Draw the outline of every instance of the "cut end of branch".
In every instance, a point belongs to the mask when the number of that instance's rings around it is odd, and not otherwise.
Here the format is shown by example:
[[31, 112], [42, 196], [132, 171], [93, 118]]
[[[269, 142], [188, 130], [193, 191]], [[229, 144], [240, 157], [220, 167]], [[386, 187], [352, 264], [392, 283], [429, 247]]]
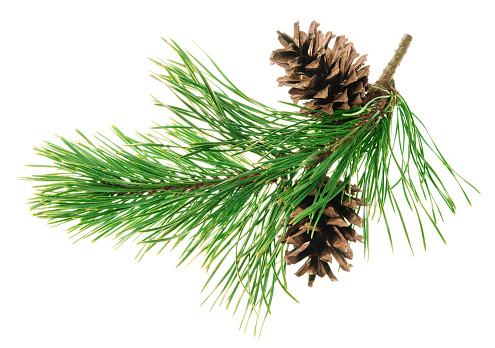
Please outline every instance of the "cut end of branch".
[[389, 86], [397, 68], [400, 64], [410, 45], [412, 40], [412, 36], [408, 34], [404, 34], [398, 47], [393, 57], [390, 61], [380, 77], [376, 82], [375, 86], [384, 88], [388, 89]]

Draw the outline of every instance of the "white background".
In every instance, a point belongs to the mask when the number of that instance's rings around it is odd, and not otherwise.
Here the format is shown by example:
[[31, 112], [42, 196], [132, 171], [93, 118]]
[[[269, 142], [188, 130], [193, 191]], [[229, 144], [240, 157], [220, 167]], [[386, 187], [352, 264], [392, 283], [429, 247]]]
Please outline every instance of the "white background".
[[[114, 1], [3, 1], [0, 10], [0, 101], [1, 133], [0, 336], [0, 347], [204, 347], [275, 347], [339, 347], [493, 347], [494, 302], [493, 211], [494, 114], [493, 109], [493, 24], [487, 1], [348, 1], [265, 1], [217, 1]], [[110, 133], [109, 126], [116, 125], [126, 132], [146, 131], [153, 121], [167, 123], [168, 112], [152, 105], [150, 94], [171, 103], [164, 86], [149, 77], [149, 71], [160, 71], [146, 57], [175, 58], [159, 37], [170, 37], [196, 53], [193, 41], [206, 50], [245, 93], [275, 107], [278, 100], [288, 101], [287, 89], [277, 87], [275, 78], [284, 74], [281, 68], [269, 65], [270, 51], [279, 48], [276, 30], [290, 32], [296, 19], [306, 31], [313, 18], [321, 23], [320, 30], [347, 35], [361, 54], [368, 53], [372, 82], [378, 77], [405, 32], [415, 38], [395, 77], [396, 85], [417, 115], [424, 121], [449, 163], [481, 191], [481, 196], [470, 190], [471, 208], [449, 176], [443, 176], [459, 209], [455, 216], [445, 210], [445, 222], [439, 225], [448, 242], [445, 246], [431, 226], [426, 226], [427, 252], [422, 245], [414, 214], [407, 215], [415, 257], [411, 254], [397, 218], [393, 221], [395, 254], [392, 254], [383, 223], [372, 225], [370, 261], [362, 258], [362, 245], [355, 245], [354, 267], [350, 273], [338, 272], [339, 283], [318, 279], [313, 290], [306, 287], [305, 280], [288, 275], [291, 290], [301, 303], [296, 303], [279, 291], [260, 338], [253, 338], [252, 329], [238, 331], [241, 315], [232, 316], [232, 309], [199, 307], [205, 296], [199, 293], [207, 277], [199, 262], [177, 268], [178, 251], [146, 256], [139, 264], [134, 258], [139, 248], [131, 244], [114, 251], [112, 240], [71, 243], [64, 226], [49, 228], [44, 220], [33, 218], [26, 202], [32, 195], [32, 183], [18, 180], [37, 171], [24, 165], [46, 163], [31, 149], [46, 140], [56, 141], [54, 134], [76, 139], [75, 127], [88, 134]]]

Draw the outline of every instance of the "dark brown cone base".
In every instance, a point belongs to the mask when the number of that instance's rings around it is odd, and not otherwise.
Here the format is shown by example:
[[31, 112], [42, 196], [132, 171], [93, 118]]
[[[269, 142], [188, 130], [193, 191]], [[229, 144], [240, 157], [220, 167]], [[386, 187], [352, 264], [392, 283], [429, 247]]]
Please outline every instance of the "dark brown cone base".
[[[352, 185], [332, 199], [326, 206], [318, 223], [314, 225], [307, 217], [294, 224], [290, 224], [285, 234], [281, 239], [280, 243], [292, 244], [294, 249], [286, 251], [284, 259], [288, 265], [295, 264], [306, 259], [302, 266], [295, 274], [299, 277], [305, 274], [309, 275], [308, 284], [311, 288], [317, 276], [321, 277], [328, 276], [333, 282], [338, 280], [332, 271], [329, 264], [334, 260], [345, 271], [350, 271], [352, 265], [346, 262], [354, 257], [349, 242], [363, 241], [363, 237], [356, 232], [350, 225], [362, 226], [363, 220], [353, 211], [364, 204], [362, 200], [353, 196], [357, 192], [361, 192], [356, 185]], [[290, 215], [291, 220], [311, 205], [314, 200], [315, 191], [306, 197], [295, 211]]]
[[[284, 48], [273, 51], [270, 58], [272, 63], [283, 67], [286, 71], [286, 75], [277, 79], [279, 86], [285, 85], [291, 87], [289, 93], [294, 103], [298, 103], [299, 100], [310, 100], [304, 104], [305, 108], [317, 111], [318, 110], [331, 114], [336, 110], [347, 110], [361, 105], [368, 84], [369, 66], [362, 66], [366, 60], [366, 55], [360, 56], [356, 51], [352, 43], [347, 43], [345, 36], [337, 36], [331, 49], [328, 44], [336, 36], [330, 32], [324, 34], [316, 28], [320, 25], [313, 20], [307, 34], [299, 29], [299, 22], [295, 23], [293, 37], [279, 31], [278, 39]], [[301, 109], [301, 113], [312, 114], [320, 113]]]

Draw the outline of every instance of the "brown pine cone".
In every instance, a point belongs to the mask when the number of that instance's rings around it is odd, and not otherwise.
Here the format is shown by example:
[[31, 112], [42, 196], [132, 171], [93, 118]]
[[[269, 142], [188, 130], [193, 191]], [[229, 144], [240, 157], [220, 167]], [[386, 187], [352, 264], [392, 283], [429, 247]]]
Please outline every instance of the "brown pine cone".
[[[328, 263], [334, 259], [344, 271], [349, 271], [351, 266], [346, 259], [352, 260], [353, 254], [349, 242], [363, 241], [363, 237], [356, 232], [350, 225], [362, 226], [363, 220], [353, 211], [364, 204], [362, 200], [353, 196], [357, 192], [361, 192], [356, 185], [352, 185], [330, 200], [324, 209], [321, 217], [316, 226], [307, 217], [295, 224], [289, 224], [287, 231], [280, 241], [282, 243], [292, 244], [295, 248], [286, 252], [284, 259], [288, 265], [295, 264], [306, 258], [304, 265], [294, 274], [299, 277], [306, 273], [310, 274], [308, 284], [311, 288], [317, 275], [323, 278], [326, 274], [333, 282], [338, 280], [332, 272]], [[301, 203], [295, 211], [290, 215], [291, 220], [314, 202], [315, 189]]]
[[[284, 48], [273, 51], [270, 58], [272, 63], [283, 67], [286, 71], [286, 75], [277, 79], [279, 86], [287, 85], [292, 88], [288, 91], [293, 101], [296, 105], [299, 100], [309, 100], [303, 107], [313, 110], [320, 110], [329, 114], [340, 109], [347, 110], [351, 108], [360, 106], [368, 83], [369, 65], [363, 66], [366, 55], [359, 56], [351, 42], [347, 43], [347, 39], [343, 36], [336, 37], [333, 48], [329, 49], [329, 42], [336, 36], [329, 31], [324, 35], [317, 28], [319, 24], [313, 21], [307, 34], [299, 29], [299, 22], [294, 23], [294, 36], [292, 37], [277, 30], [279, 40]], [[314, 114], [320, 113], [302, 109], [301, 113]]]

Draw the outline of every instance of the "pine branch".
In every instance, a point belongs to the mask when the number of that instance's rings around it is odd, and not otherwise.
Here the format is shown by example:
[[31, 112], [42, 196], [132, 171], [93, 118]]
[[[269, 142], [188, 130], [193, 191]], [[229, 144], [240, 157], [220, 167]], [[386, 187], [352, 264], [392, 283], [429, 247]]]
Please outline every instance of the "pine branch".
[[[153, 61], [166, 72], [153, 76], [173, 91], [182, 103], [181, 107], [162, 103], [155, 99], [155, 104], [169, 110], [176, 118], [171, 125], [154, 127], [155, 134], [139, 134], [136, 140], [113, 128], [122, 146], [101, 135], [95, 144], [80, 132], [83, 141], [71, 141], [61, 138], [63, 146], [48, 143], [36, 151], [53, 162], [47, 167], [56, 172], [26, 178], [38, 182], [37, 193], [31, 202], [36, 215], [56, 224], [72, 222], [69, 232], [84, 233], [80, 239], [113, 236], [119, 246], [131, 238], [142, 246], [139, 258], [157, 246], [161, 252], [167, 246], [185, 245], [179, 264], [204, 253], [203, 267], [211, 272], [205, 288], [215, 276], [219, 279], [208, 298], [215, 292], [218, 296], [212, 305], [236, 303], [235, 312], [244, 299], [246, 324], [253, 312], [259, 320], [269, 314], [275, 288], [279, 286], [290, 296], [285, 279], [286, 268], [282, 246], [275, 237], [283, 237], [289, 225], [308, 218], [316, 225], [321, 217], [321, 210], [355, 178], [362, 190], [365, 251], [369, 245], [369, 221], [377, 214], [384, 219], [392, 243], [387, 214], [389, 207], [400, 216], [407, 239], [409, 235], [394, 189], [400, 185], [408, 206], [417, 215], [425, 247], [424, 231], [419, 212], [423, 211], [443, 239], [437, 225], [440, 208], [436, 201], [439, 197], [453, 213], [456, 208], [443, 182], [427, 160], [427, 151], [433, 154], [459, 183], [464, 180], [449, 165], [427, 133], [426, 129], [390, 83], [396, 68], [407, 50], [410, 40], [406, 37], [362, 107], [326, 113], [313, 117], [299, 113], [299, 106], [292, 104], [294, 112], [276, 110], [251, 99], [234, 85], [211, 59], [216, 74], [174, 42], [167, 42], [180, 57], [180, 61]], [[311, 205], [292, 215], [309, 194], [318, 191]], [[392, 175], [394, 168], [399, 172], [398, 178]], [[223, 269], [228, 259], [232, 263]]]

